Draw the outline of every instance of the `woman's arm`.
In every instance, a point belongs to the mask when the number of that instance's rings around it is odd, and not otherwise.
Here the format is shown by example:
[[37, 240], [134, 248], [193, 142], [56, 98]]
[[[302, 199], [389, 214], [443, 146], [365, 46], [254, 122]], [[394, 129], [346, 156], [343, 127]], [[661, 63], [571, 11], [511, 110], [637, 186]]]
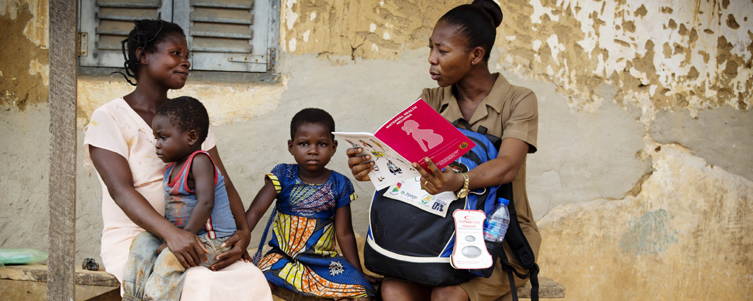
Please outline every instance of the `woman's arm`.
[[[515, 138], [509, 138], [502, 141], [497, 158], [486, 162], [473, 169], [467, 173], [469, 180], [469, 188], [474, 189], [504, 184], [512, 182], [517, 175], [519, 169], [525, 161], [529, 146], [526, 142]], [[430, 159], [426, 158], [427, 166], [431, 173], [414, 162], [413, 167], [421, 173], [421, 182], [424, 189], [431, 194], [435, 194], [446, 191], [456, 191], [462, 188], [464, 182], [463, 177], [449, 169], [440, 171]]]
[[149, 232], [165, 240], [168, 246], [184, 267], [191, 267], [200, 265], [202, 261], [207, 261], [206, 250], [201, 242], [195, 234], [183, 230], [175, 226], [156, 211], [146, 199], [134, 188], [131, 170], [126, 159], [117, 153], [90, 145], [89, 150], [92, 162], [114, 201], [135, 224]]
[[228, 174], [225, 169], [216, 146], [207, 151], [224, 177], [230, 208], [238, 230], [222, 244], [225, 245], [235, 245], [232, 249], [225, 252], [217, 256], [217, 262], [209, 268], [214, 271], [220, 270], [241, 259], [247, 261], [251, 259], [246, 249], [250, 242], [250, 232], [245, 217], [243, 203]]
[[360, 272], [361, 272], [370, 283], [374, 284], [378, 281], [374, 277], [364, 274], [362, 269], [358, 252], [357, 244], [352, 226], [351, 211], [350, 204], [337, 209], [335, 215], [335, 227], [337, 242], [346, 260], [350, 263]]

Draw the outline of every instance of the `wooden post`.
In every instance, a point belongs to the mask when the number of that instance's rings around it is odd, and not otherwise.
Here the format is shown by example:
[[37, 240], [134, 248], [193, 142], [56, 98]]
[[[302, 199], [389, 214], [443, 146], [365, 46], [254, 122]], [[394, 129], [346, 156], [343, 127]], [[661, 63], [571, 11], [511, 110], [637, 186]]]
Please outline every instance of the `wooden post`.
[[50, 43], [49, 60], [50, 64], [49, 81], [50, 143], [49, 208], [50, 220], [49, 233], [48, 286], [47, 300], [75, 300], [75, 210], [76, 140], [76, 124], [77, 46], [77, 0], [49, 0], [49, 32]]

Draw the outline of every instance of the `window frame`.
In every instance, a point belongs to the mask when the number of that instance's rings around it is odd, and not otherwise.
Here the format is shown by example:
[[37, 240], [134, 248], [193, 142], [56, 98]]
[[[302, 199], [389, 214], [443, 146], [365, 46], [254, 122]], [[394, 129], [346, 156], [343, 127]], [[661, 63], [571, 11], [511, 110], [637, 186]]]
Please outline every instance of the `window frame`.
[[[280, 81], [276, 71], [277, 59], [277, 50], [279, 46], [280, 6], [280, 0], [253, 0], [253, 22], [250, 26], [254, 36], [250, 41], [251, 53], [211, 52], [191, 51], [192, 75], [190, 79], [227, 81], [231, 82], [238, 81], [273, 82]], [[122, 68], [124, 58], [121, 50], [113, 50], [97, 49], [98, 36], [96, 32], [99, 21], [96, 17], [100, 10], [97, 4], [97, 0], [79, 0], [79, 38], [80, 42], [79, 71], [82, 75], [105, 75]], [[191, 17], [192, 7], [191, 0], [160, 0], [160, 6], [157, 10], [159, 18], [178, 24], [185, 30], [190, 49], [193, 38], [191, 32], [192, 24]], [[219, 70], [211, 65], [200, 70], [193, 67], [196, 59], [204, 60], [204, 62], [196, 61], [200, 65], [207, 60], [214, 60], [215, 66], [232, 66], [231, 70]], [[108, 64], [103, 62], [119, 62], [116, 64]]]

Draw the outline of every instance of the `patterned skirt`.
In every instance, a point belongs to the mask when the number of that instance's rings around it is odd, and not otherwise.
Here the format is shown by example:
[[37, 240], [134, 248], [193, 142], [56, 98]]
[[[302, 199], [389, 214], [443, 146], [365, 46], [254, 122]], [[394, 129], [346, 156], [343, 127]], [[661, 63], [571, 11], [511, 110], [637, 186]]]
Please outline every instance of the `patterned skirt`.
[[[258, 265], [264, 274], [267, 280], [276, 285], [303, 295], [337, 299], [344, 298], [354, 298], [374, 296], [374, 289], [361, 273], [342, 256], [334, 252], [334, 229], [333, 224], [321, 225], [322, 219], [309, 218], [287, 215], [278, 213], [275, 223], [275, 234], [270, 243], [273, 247], [261, 260]], [[280, 249], [280, 244], [286, 249], [287, 253]]]

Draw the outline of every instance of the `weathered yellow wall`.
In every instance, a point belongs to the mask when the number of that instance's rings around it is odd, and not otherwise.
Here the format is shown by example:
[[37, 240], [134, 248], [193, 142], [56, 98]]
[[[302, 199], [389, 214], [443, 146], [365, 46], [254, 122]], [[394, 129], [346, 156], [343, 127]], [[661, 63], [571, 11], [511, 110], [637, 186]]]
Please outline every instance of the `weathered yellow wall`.
[[[750, 61], [753, 49], [750, 14], [753, 7], [745, 1], [664, 0], [658, 1], [540, 0], [502, 2], [504, 20], [498, 31], [497, 44], [502, 55], [496, 63], [497, 69], [506, 70], [526, 77], [555, 83], [566, 95], [573, 97], [567, 101], [575, 108], [592, 110], [604, 99], [592, 90], [605, 83], [615, 84], [619, 89], [615, 99], [620, 103], [627, 101], [639, 106], [651, 106], [655, 109], [668, 108], [688, 108], [692, 114], [707, 107], [725, 104], [745, 110], [750, 106], [753, 83]], [[369, 59], [381, 58], [397, 59], [403, 50], [420, 48], [426, 45], [435, 22], [448, 9], [466, 1], [300, 1], [293, 0], [283, 2], [281, 37], [283, 50], [293, 54], [311, 53]]]
[[[405, 49], [414, 49], [426, 46], [435, 22], [447, 9], [464, 3], [464, 1], [423, 0], [401, 1], [344, 1], [330, 0], [320, 1], [283, 1], [282, 9], [281, 44], [282, 50], [294, 54], [315, 53], [321, 56], [343, 56], [353, 59], [357, 58], [372, 59], [397, 59]], [[333, 63], [343, 63], [333, 59]]]
[[753, 7], [746, 1], [665, 0], [659, 1], [545, 1], [534, 0], [529, 3], [521, 1], [510, 2], [508, 9], [518, 14], [514, 22], [506, 22], [502, 29], [506, 52], [498, 64], [507, 70], [528, 74], [532, 78], [552, 81], [575, 98], [568, 101], [575, 107], [592, 109], [602, 100], [592, 91], [605, 82], [616, 85], [619, 89], [615, 100], [654, 110], [664, 108], [687, 109], [693, 114], [710, 106], [728, 105], [745, 110], [751, 105], [751, 53], [753, 49], [750, 30], [753, 20], [749, 20]]
[[0, 231], [0, 248], [23, 248], [27, 247], [46, 250], [49, 224], [47, 197], [48, 193], [49, 147], [49, 115], [47, 106], [49, 85], [48, 40], [48, 10], [47, 1], [26, 1], [0, 0], [0, 138], [0, 164], [2, 171], [0, 175]]
[[7, 106], [23, 110], [28, 105], [47, 101], [47, 97], [49, 82], [48, 43], [48, 10], [46, 1], [14, 1], [0, 0], [0, 26], [2, 38], [0, 42], [0, 56], [2, 60], [0, 67], [0, 106]]
[[[489, 68], [503, 73], [512, 83], [533, 89], [538, 96], [540, 113], [539, 151], [528, 157], [529, 198], [544, 238], [539, 259], [543, 275], [566, 285], [569, 300], [697, 299], [740, 300], [753, 295], [753, 213], [751, 207], [753, 188], [753, 119], [750, 114], [753, 52], [753, 3], [749, 1], [680, 1], [512, 0], [501, 3], [504, 16]], [[207, 104], [223, 159], [247, 207], [262, 183], [262, 175], [277, 163], [293, 161], [286, 151], [289, 119], [303, 107], [322, 107], [333, 114], [339, 130], [371, 131], [421, 93], [421, 88], [437, 86], [428, 78], [427, 41], [436, 20], [449, 9], [466, 1], [394, 0], [388, 1], [282, 0], [278, 71], [282, 79], [276, 84], [214, 82], [189, 79], [186, 87], [169, 95], [193, 95]], [[0, 166], [8, 166], [8, 171], [0, 176], [0, 202], [7, 210], [0, 215], [7, 222], [0, 231], [0, 248], [30, 246], [46, 250], [46, 211], [48, 146], [46, 1], [0, 1], [0, 33], [13, 43], [0, 43], [0, 131], [6, 142], [0, 146]], [[92, 170], [81, 167], [77, 172], [77, 257], [97, 257], [101, 224], [98, 183]], [[83, 127], [96, 107], [133, 89], [120, 77], [80, 77], [78, 82], [79, 126]], [[361, 198], [353, 204], [355, 231], [365, 232], [368, 197], [374, 188], [368, 183], [354, 183]], [[347, 172], [342, 148], [329, 165], [335, 170]]]
[[750, 197], [753, 193], [751, 181], [707, 164], [703, 159], [691, 155], [688, 150], [679, 145], [654, 143], [647, 138], [645, 154], [652, 160], [654, 172], [642, 183], [640, 193], [620, 200], [601, 199], [555, 207], [538, 222], [544, 239], [541, 250], [540, 264], [544, 274], [564, 284], [567, 289], [567, 299], [576, 300], [746, 300], [753, 292], [751, 281], [751, 262], [753, 254], [753, 217]]
[[[213, 125], [217, 126], [238, 121], [244, 121], [250, 118], [267, 113], [277, 105], [286, 86], [284, 77], [280, 84], [249, 84], [206, 82], [195, 82], [191, 81], [181, 90], [171, 90], [168, 94], [169, 98], [185, 95], [192, 96], [202, 101], [207, 108]], [[87, 124], [92, 112], [100, 106], [116, 98], [121, 97], [133, 91], [133, 86], [127, 83], [120, 77], [104, 77], [80, 76], [78, 82], [77, 90], [78, 94], [78, 121], [79, 127], [83, 127]]]

